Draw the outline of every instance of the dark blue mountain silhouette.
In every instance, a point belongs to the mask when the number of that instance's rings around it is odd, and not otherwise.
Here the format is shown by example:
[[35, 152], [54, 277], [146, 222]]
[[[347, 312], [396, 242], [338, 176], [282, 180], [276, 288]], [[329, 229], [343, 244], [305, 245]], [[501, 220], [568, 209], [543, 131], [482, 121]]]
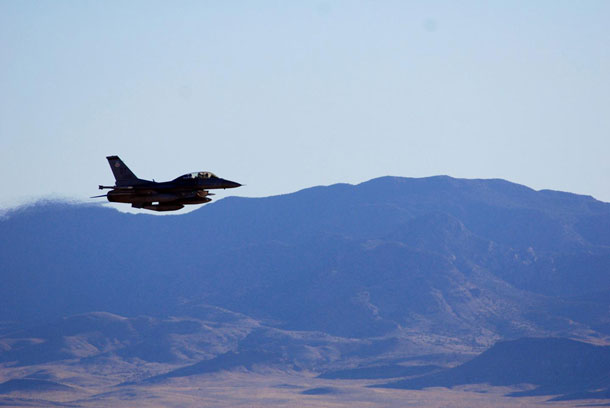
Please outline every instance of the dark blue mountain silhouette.
[[0, 394], [6, 394], [15, 391], [31, 392], [34, 391], [40, 392], [47, 391], [69, 391], [73, 388], [56, 382], [45, 380], [24, 378], [26, 379], [13, 379], [0, 383]]
[[[416, 377], [434, 366], [403, 366], [401, 358], [429, 353], [481, 352], [499, 339], [513, 339], [527, 336], [602, 339], [610, 333], [610, 205], [586, 196], [550, 191], [537, 191], [502, 180], [465, 180], [443, 176], [420, 179], [384, 177], [357, 185], [338, 184], [270, 198], [227, 198], [181, 216], [132, 215], [99, 206], [46, 202], [9, 212], [0, 222], [0, 362], [24, 366], [64, 361], [99, 362], [105, 358], [183, 366], [147, 380], [152, 381], [264, 365], [304, 368], [340, 378], [381, 378], [414, 377], [391, 385], [401, 387], [449, 386], [475, 382], [509, 385], [528, 382], [538, 386], [532, 393], [549, 393], [565, 399], [604, 396], [608, 391], [607, 349], [563, 339], [532, 339], [500, 343], [470, 362], [449, 371]], [[7, 392], [41, 384], [61, 388], [52, 378], [16, 378], [4, 384]], [[325, 387], [304, 391], [312, 394], [328, 392]], [[567, 381], [570, 374], [583, 380]]]
[[604, 227], [610, 222], [610, 205], [589, 197], [551, 191], [537, 191], [502, 180], [465, 180], [443, 176], [419, 179], [384, 177], [354, 186], [345, 184], [311, 188], [293, 194], [264, 198], [227, 198], [182, 216], [132, 215], [97, 206], [44, 203], [10, 212], [0, 223], [0, 319], [28, 324], [99, 310], [126, 316], [190, 315], [193, 305], [210, 304], [276, 322], [279, 328], [306, 330], [318, 330], [340, 335], [360, 337], [379, 335], [423, 321], [429, 330], [455, 334], [472, 332], [484, 326], [501, 336], [539, 335], [541, 330], [570, 330], [564, 322], [580, 314], [585, 323], [606, 331], [603, 321], [582, 312], [608, 300], [589, 298], [589, 293], [610, 289], [610, 231]]
[[506, 386], [522, 384], [532, 384], [538, 386], [532, 390], [512, 393], [513, 396], [552, 395], [562, 394], [558, 399], [595, 398], [606, 398], [610, 388], [610, 346], [597, 346], [562, 338], [526, 338], [518, 340], [498, 343], [474, 359], [454, 368], [416, 378], [387, 383], [384, 387], [410, 389], [419, 389], [438, 386], [449, 387], [458, 385], [482, 383], [498, 386]]

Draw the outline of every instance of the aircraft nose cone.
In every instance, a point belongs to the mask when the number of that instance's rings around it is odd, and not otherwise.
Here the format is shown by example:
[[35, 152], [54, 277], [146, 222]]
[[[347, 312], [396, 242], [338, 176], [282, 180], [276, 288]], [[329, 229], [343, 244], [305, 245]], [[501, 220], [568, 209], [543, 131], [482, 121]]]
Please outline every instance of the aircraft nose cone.
[[224, 180], [224, 183], [225, 187], [223, 188], [236, 188], [242, 186], [242, 184], [228, 180]]

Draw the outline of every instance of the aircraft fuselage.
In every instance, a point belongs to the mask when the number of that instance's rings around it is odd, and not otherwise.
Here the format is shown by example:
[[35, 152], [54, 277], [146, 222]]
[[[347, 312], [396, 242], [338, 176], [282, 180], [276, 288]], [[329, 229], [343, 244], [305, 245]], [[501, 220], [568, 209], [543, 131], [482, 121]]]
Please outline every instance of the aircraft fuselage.
[[208, 197], [213, 194], [207, 190], [234, 188], [241, 186], [241, 184], [220, 178], [209, 172], [201, 172], [189, 173], [167, 182], [156, 182], [137, 178], [117, 156], [109, 156], [107, 158], [116, 180], [116, 186], [99, 186], [100, 189], [111, 189], [106, 195], [109, 202], [129, 203], [136, 208], [142, 208], [157, 211], [171, 211], [180, 209], [189, 204], [203, 204], [212, 200]]

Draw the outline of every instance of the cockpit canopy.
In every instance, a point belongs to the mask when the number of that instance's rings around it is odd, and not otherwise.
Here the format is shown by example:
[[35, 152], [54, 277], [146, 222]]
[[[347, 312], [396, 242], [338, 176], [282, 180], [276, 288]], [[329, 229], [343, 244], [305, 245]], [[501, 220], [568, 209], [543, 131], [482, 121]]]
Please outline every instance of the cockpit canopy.
[[202, 171], [203, 172], [195, 172], [186, 174], [182, 176], [178, 177], [178, 179], [183, 180], [188, 180], [200, 178], [200, 179], [204, 179], [217, 178], [217, 176], [210, 172], [206, 172]]

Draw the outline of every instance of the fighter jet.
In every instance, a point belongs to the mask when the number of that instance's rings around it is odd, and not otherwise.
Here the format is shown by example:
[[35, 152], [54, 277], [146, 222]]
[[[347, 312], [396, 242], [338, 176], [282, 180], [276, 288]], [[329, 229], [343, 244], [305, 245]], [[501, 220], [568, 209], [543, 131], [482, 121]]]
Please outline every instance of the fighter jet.
[[208, 197], [215, 194], [209, 192], [210, 189], [223, 189], [241, 187], [239, 183], [220, 178], [210, 172], [204, 171], [185, 174], [171, 181], [163, 182], [158, 182], [140, 179], [130, 170], [118, 156], [108, 156], [107, 158], [116, 181], [114, 186], [107, 186], [99, 185], [99, 190], [110, 189], [109, 193], [93, 197], [107, 197], [109, 202], [131, 203], [132, 207], [158, 211], [172, 211], [181, 209], [188, 204], [203, 204], [212, 200]]

